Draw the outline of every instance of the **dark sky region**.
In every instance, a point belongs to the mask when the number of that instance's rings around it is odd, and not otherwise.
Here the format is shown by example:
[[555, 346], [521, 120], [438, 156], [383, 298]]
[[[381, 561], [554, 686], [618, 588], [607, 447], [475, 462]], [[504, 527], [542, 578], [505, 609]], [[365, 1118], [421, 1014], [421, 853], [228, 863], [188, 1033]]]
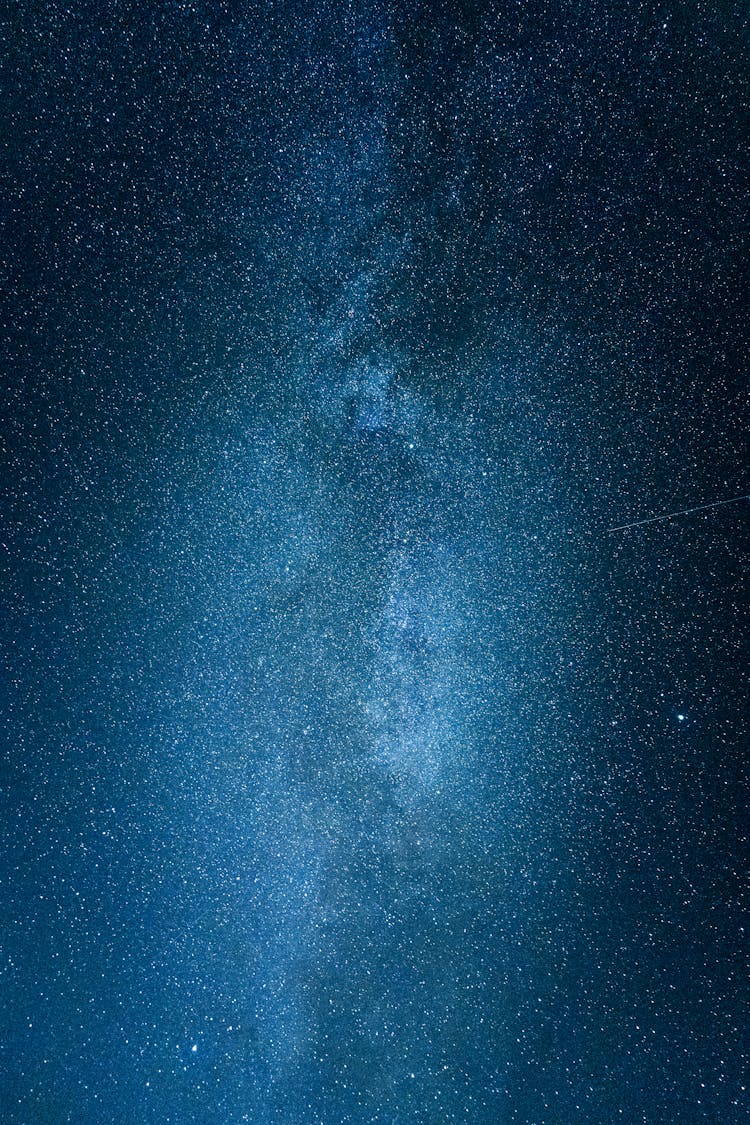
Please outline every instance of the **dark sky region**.
[[0, 1118], [5, 1125], [613, 1125], [748, 1122], [746, 582], [750, 548], [748, 499], [613, 533], [608, 528], [747, 494], [749, 22], [744, 3], [544, 2], [149, 2], [17, 0], [0, 17], [2, 380], [2, 729], [0, 889]]

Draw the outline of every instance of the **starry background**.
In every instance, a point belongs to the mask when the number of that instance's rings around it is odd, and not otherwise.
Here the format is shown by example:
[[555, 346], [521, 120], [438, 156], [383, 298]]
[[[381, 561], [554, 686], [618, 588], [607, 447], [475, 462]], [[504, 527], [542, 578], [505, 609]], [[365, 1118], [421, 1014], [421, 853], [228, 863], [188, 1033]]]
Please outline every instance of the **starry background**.
[[615, 533], [610, 526], [747, 493], [748, 16], [742, 3], [639, 4], [565, 0], [151, 3], [17, 0], [0, 21], [2, 117], [2, 759], [0, 1115], [5, 1123], [467, 1123], [747, 1122], [745, 585], [750, 548], [747, 501]]

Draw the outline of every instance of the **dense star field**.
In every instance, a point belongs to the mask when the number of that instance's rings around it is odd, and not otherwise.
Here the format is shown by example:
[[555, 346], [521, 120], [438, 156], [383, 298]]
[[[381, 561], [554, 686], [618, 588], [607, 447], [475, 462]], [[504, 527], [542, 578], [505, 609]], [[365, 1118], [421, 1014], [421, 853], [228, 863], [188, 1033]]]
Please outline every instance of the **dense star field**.
[[[747, 827], [747, 580], [750, 546], [747, 443], [750, 23], [744, 3], [535, 0], [194, 1], [16, 0], [0, 19], [2, 368], [2, 730], [0, 890], [0, 1120], [6, 1125], [447, 1125], [598, 1125], [748, 1121]], [[738, 501], [612, 532], [627, 523], [739, 497]]]

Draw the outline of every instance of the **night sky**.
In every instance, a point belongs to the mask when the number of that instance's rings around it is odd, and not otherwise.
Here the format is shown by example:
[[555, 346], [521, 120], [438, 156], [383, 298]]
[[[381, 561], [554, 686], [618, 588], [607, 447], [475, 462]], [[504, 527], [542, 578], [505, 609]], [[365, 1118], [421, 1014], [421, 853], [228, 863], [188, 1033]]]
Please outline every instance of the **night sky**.
[[750, 24], [745, 5], [724, 0], [645, 4], [622, 0], [135, 2], [17, 0], [0, 19], [0, 131], [2, 734], [0, 776], [0, 1117], [4, 1125], [445, 1125], [594, 1125], [749, 1121], [747, 701], [748, 499], [618, 531], [610, 528], [747, 494]]

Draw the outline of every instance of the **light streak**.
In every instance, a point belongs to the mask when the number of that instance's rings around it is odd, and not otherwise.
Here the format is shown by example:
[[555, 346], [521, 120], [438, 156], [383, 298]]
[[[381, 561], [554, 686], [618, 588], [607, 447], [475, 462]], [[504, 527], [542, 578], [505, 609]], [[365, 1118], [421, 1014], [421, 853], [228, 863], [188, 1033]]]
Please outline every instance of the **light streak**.
[[660, 521], [667, 520], [677, 516], [701, 511], [750, 499], [750, 493], [745, 495], [678, 510], [632, 522], [608, 528], [608, 532], [621, 531]]

